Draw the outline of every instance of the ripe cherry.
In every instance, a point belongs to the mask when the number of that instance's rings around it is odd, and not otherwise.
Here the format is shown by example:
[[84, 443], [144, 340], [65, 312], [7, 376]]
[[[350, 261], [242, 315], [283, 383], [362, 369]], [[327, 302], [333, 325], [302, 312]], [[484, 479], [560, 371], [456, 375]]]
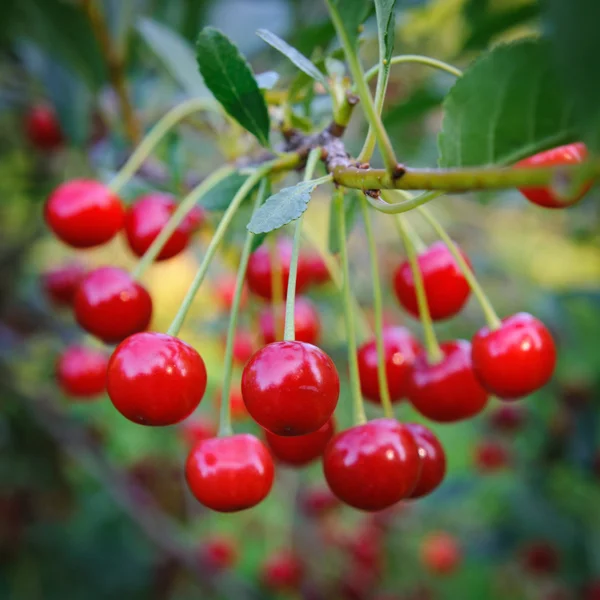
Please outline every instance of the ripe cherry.
[[241, 329], [236, 331], [233, 343], [233, 358], [234, 362], [242, 366], [245, 365], [255, 352], [256, 345], [254, 336], [249, 330]]
[[285, 464], [293, 466], [303, 466], [312, 462], [321, 456], [327, 444], [334, 434], [335, 428], [332, 418], [315, 432], [299, 436], [280, 436], [267, 431], [265, 433], [265, 438], [271, 452], [276, 459]]
[[353, 427], [336, 435], [329, 443], [325, 450], [323, 458], [323, 467], [326, 480], [331, 490], [340, 500], [358, 509], [370, 511], [382, 510], [411, 495], [417, 485], [421, 468], [421, 462], [417, 444], [409, 429], [401, 425], [396, 420], [383, 418]]
[[152, 313], [152, 304], [151, 297], [143, 286], [132, 278], [125, 270], [114, 267], [100, 267], [90, 272], [82, 281], [75, 296], [74, 308], [77, 321], [82, 328], [108, 343], [119, 342], [131, 334], [146, 330], [150, 322]]
[[525, 411], [518, 405], [505, 403], [495, 408], [489, 415], [489, 421], [491, 428], [498, 432], [507, 433], [515, 433], [521, 428], [525, 419]]
[[119, 344], [111, 356], [108, 368], [107, 387], [109, 396], [116, 409], [128, 419], [139, 424], [155, 426], [171, 425], [179, 422], [187, 417], [195, 410], [202, 398], [206, 389], [207, 375], [203, 360], [193, 347], [178, 339], [166, 334], [144, 332], [132, 335]]
[[238, 555], [237, 546], [234, 540], [224, 536], [214, 536], [204, 541], [202, 545], [200, 551], [201, 560], [211, 569], [219, 571], [233, 567], [237, 561]]
[[319, 348], [310, 344], [294, 341], [283, 341], [267, 345], [254, 354], [244, 369], [241, 382], [243, 399], [251, 416], [261, 427], [278, 435], [304, 435], [316, 431], [330, 419], [337, 404], [340, 386], [337, 370], [331, 358]]
[[[434, 243], [418, 256], [418, 263], [421, 271], [429, 309], [432, 320], [440, 320], [448, 318], [458, 313], [468, 300], [470, 293], [470, 288], [460, 268], [445, 244], [440, 241]], [[396, 295], [399, 302], [410, 314], [418, 318], [419, 314], [414, 282], [409, 261], [404, 261], [396, 270], [393, 283]], [[471, 267], [468, 257], [460, 250], [469, 267]]]
[[[222, 275], [214, 285], [214, 293], [220, 309], [226, 312], [231, 311], [236, 285], [236, 277], [233, 275]], [[248, 290], [246, 284], [244, 284], [241, 297], [240, 308], [244, 308], [247, 303], [248, 295]]]
[[324, 516], [340, 505], [339, 499], [326, 487], [310, 487], [305, 489], [300, 498], [300, 503], [302, 510], [306, 516], [318, 518]]
[[114, 237], [123, 226], [124, 216], [124, 210], [120, 198], [106, 186], [98, 181], [79, 179], [64, 183], [57, 187], [47, 200], [45, 207], [45, 218], [48, 225], [59, 239], [71, 246], [78, 248], [85, 248], [97, 246], [105, 243]]
[[480, 329], [472, 339], [472, 358], [474, 371], [483, 386], [491, 393], [503, 399], [515, 399], [528, 395], [545, 385], [551, 377], [556, 363], [556, 349], [552, 336], [543, 323], [528, 313], [518, 313], [503, 320], [500, 328], [492, 331], [487, 327]]
[[[125, 217], [125, 231], [128, 243], [134, 254], [141, 257], [148, 249], [154, 240], [166, 225], [178, 206], [171, 196], [160, 193], [154, 193], [139, 198], [128, 210]], [[188, 245], [191, 233], [201, 224], [204, 218], [202, 209], [196, 206], [184, 219], [169, 238], [158, 255], [156, 260], [165, 260], [175, 256], [184, 250]]]
[[66, 394], [75, 398], [92, 398], [105, 392], [108, 357], [105, 352], [91, 348], [80, 346], [71, 346], [62, 353], [57, 363], [56, 374], [59, 386]]
[[[560, 165], [578, 164], [583, 162], [587, 157], [588, 153], [585, 144], [581, 143], [573, 143], [566, 145], [560, 146], [534, 155], [516, 163], [515, 167], [548, 167]], [[573, 198], [562, 199], [558, 197], [549, 189], [544, 187], [538, 188], [521, 188], [519, 191], [531, 202], [539, 206], [547, 208], [565, 208], [576, 203], [588, 192], [592, 185], [592, 182], [585, 184]]]
[[480, 473], [491, 473], [496, 472], [505, 468], [509, 465], [510, 460], [510, 456], [506, 447], [497, 441], [491, 440], [485, 440], [480, 442], [475, 446], [474, 453], [474, 460], [475, 466]]
[[85, 276], [87, 271], [84, 265], [78, 262], [70, 262], [61, 266], [48, 270], [42, 274], [42, 285], [46, 294], [53, 303], [60, 306], [69, 306], [73, 304], [75, 295], [78, 287]]
[[[415, 357], [422, 350], [418, 341], [405, 327], [386, 327], [383, 331], [385, 365], [390, 396], [392, 402], [402, 399], [406, 394], [408, 375]], [[358, 351], [358, 360], [359, 374], [362, 392], [365, 398], [373, 402], [380, 403], [381, 399], [377, 370], [378, 360], [376, 341], [373, 339], [362, 345]]]
[[422, 541], [421, 550], [421, 559], [425, 567], [434, 574], [439, 575], [446, 575], [455, 572], [459, 565], [462, 559], [462, 554], [458, 543], [455, 537], [449, 533], [441, 532], [437, 532], [429, 535]]
[[28, 139], [32, 145], [41, 150], [48, 151], [56, 150], [63, 144], [64, 140], [62, 131], [56, 114], [52, 106], [41, 104], [31, 108], [25, 117], [25, 132]]
[[315, 285], [321, 285], [327, 283], [331, 280], [330, 272], [326, 264], [319, 254], [308, 254], [305, 259], [311, 283]]
[[274, 477], [274, 467], [272, 459], [265, 445], [255, 436], [248, 434], [237, 434], [229, 437], [214, 438], [200, 442], [191, 450], [186, 463], [186, 478], [190, 489], [199, 502], [211, 509], [221, 512], [234, 512], [249, 508], [261, 502], [268, 494], [272, 486]]
[[184, 443], [190, 447], [203, 440], [217, 436], [217, 428], [213, 421], [203, 416], [198, 416], [196, 417], [190, 417], [181, 424], [180, 435]]
[[[321, 328], [319, 315], [313, 303], [306, 298], [298, 297], [295, 302], [294, 317], [295, 337], [296, 341], [305, 342], [311, 344], [315, 344], [318, 340]], [[269, 344], [275, 342], [277, 338], [273, 310], [273, 306], [267, 306], [261, 312], [259, 318], [259, 326], [264, 344]], [[284, 320], [284, 307], [279, 307], [277, 311], [278, 322], [277, 326], [279, 337], [282, 333]]]
[[560, 564], [560, 557], [555, 546], [549, 542], [542, 540], [531, 542], [521, 550], [523, 567], [531, 573], [537, 575], [552, 574], [558, 571]]
[[439, 422], [453, 422], [472, 417], [483, 410], [488, 400], [488, 395], [475, 376], [471, 362], [471, 344], [463, 339], [440, 344], [443, 355], [442, 361], [430, 365], [426, 352], [422, 352], [416, 358], [408, 379], [407, 396], [415, 408], [426, 418]]
[[261, 571], [261, 579], [264, 586], [271, 590], [280, 592], [287, 591], [292, 591], [298, 589], [302, 580], [304, 569], [302, 564], [298, 558], [294, 553], [287, 551], [280, 551], [267, 559], [262, 566]]
[[443, 480], [446, 472], [446, 459], [445, 452], [438, 438], [433, 432], [423, 425], [414, 423], [410, 423], [405, 425], [413, 436], [417, 444], [421, 461], [421, 470], [417, 484], [409, 498], [419, 498], [429, 494], [437, 488]]
[[[268, 300], [272, 300], [272, 278], [271, 249], [264, 245], [251, 254], [248, 264], [246, 278], [249, 289], [252, 293]], [[279, 261], [278, 267], [281, 273], [281, 280], [283, 297], [286, 297], [292, 251], [292, 242], [288, 239], [282, 238], [277, 241], [277, 257]], [[304, 256], [300, 252], [297, 271], [296, 292], [301, 293], [310, 283], [310, 274]]]

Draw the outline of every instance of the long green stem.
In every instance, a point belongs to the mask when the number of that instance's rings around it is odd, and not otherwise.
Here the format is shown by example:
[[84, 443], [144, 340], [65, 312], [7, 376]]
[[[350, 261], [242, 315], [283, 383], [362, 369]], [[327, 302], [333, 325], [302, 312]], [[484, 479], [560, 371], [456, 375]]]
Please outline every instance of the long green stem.
[[453, 257], [457, 263], [481, 307], [488, 325], [490, 329], [494, 330], [500, 328], [501, 322], [490, 301], [457, 246], [442, 226], [425, 207], [420, 207], [419, 210], [422, 215], [435, 231], [440, 238], [448, 248]]
[[[223, 380], [220, 411], [219, 430], [219, 436], [232, 435], [231, 414], [231, 400], [230, 396], [231, 384], [231, 377], [233, 365], [233, 347], [245, 277], [253, 240], [254, 234], [248, 230], [245, 240], [237, 273], [235, 290], [231, 307], [226, 343], [223, 370]], [[254, 206], [254, 212], [261, 205], [266, 196], [269, 185], [268, 179], [264, 178], [261, 182]]]
[[215, 109], [215, 104], [213, 100], [193, 98], [178, 105], [165, 114], [142, 141], [110, 183], [109, 186], [116, 194], [127, 183], [152, 152], [156, 146], [169, 131], [179, 122], [190, 115], [201, 110], [208, 110]]
[[400, 229], [403, 225], [407, 234], [411, 240], [412, 243], [418, 253], [424, 252], [427, 247], [425, 243], [418, 233], [410, 223], [407, 219], [403, 219], [400, 215], [395, 215], [394, 220], [398, 231], [400, 234]]
[[391, 142], [378, 113], [365, 78], [357, 53], [348, 36], [336, 7], [332, 4], [331, 0], [326, 0], [331, 18], [344, 51], [350, 72], [368, 122], [373, 129], [375, 137], [379, 146], [387, 172], [394, 176], [397, 166], [397, 160]]
[[393, 202], [394, 194], [402, 190], [382, 190], [381, 194], [382, 200], [367, 195], [366, 199], [373, 208], [386, 214], [399, 214], [410, 211], [439, 197], [445, 194], [441, 191], [423, 193], [415, 197], [410, 196], [399, 202]]
[[174, 319], [169, 328], [167, 333], [171, 335], [177, 335], [181, 327], [198, 290], [204, 279], [208, 270], [210, 264], [234, 216], [242, 202], [255, 185], [264, 177], [271, 172], [276, 161], [266, 163], [247, 179], [235, 195], [217, 227], [194, 279]]
[[375, 317], [375, 336], [377, 352], [377, 367], [378, 383], [382, 407], [386, 417], [393, 418], [394, 415], [390, 396], [385, 362], [386, 360], [383, 333], [383, 308], [376, 242], [369, 213], [368, 205], [363, 195], [361, 203], [369, 252], [373, 284], [373, 301]]
[[399, 222], [399, 229], [403, 244], [405, 248], [413, 276], [414, 283], [420, 320], [423, 326], [425, 342], [429, 363], [434, 364], [442, 360], [443, 354], [437, 340], [433, 326], [426, 295], [422, 274], [418, 263], [418, 259], [416, 251], [408, 234], [404, 225], [404, 217], [400, 217]]
[[[287, 291], [285, 313], [284, 336], [284, 340], [292, 342], [295, 338], [295, 304], [297, 273], [299, 253], [300, 249], [303, 214], [296, 220], [292, 254], [290, 260], [290, 266]], [[303, 180], [308, 181], [312, 178], [318, 162], [321, 156], [321, 148], [313, 148], [308, 157]]]
[[[451, 65], [440, 60], [425, 56], [419, 55], [397, 55], [390, 59], [389, 64], [393, 65], [405, 63], [416, 63], [425, 65], [440, 70], [444, 71], [458, 78], [462, 76], [462, 71]], [[377, 64], [365, 73], [365, 80], [369, 81], [381, 71], [381, 64]]]
[[337, 189], [333, 200], [338, 216], [338, 232], [339, 238], [342, 242], [340, 248], [343, 281], [342, 288], [342, 295], [347, 336], [351, 395], [352, 395], [354, 420], [355, 425], [363, 424], [367, 422], [361, 391], [358, 367], [357, 346], [354, 318], [352, 307], [347, 247], [345, 243], [346, 235], [345, 215], [343, 201], [343, 189]]
[[197, 203], [200, 199], [220, 182], [234, 172], [233, 168], [228, 166], [224, 166], [210, 175], [191, 191], [179, 204], [164, 227], [153, 241], [136, 266], [131, 275], [136, 279], [139, 279], [147, 269], [155, 260], [168, 240], [190, 211]]

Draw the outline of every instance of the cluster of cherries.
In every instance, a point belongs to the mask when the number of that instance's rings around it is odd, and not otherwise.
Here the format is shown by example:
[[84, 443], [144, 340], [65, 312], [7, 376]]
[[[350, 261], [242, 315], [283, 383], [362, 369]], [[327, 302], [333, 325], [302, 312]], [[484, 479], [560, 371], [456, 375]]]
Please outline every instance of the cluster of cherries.
[[[437, 488], [445, 477], [445, 453], [437, 437], [423, 424], [403, 424], [391, 418], [379, 418], [335, 434], [333, 415], [340, 391], [339, 373], [330, 357], [316, 345], [320, 329], [317, 311], [308, 299], [299, 297], [294, 308], [295, 341], [277, 341], [277, 314], [267, 308], [260, 318], [264, 346], [255, 351], [251, 340], [240, 331], [233, 352], [243, 367], [240, 388], [244, 408], [265, 432], [264, 442], [250, 433], [219, 437], [197, 433], [186, 463], [186, 478], [191, 491], [203, 505], [221, 512], [239, 511], [258, 504], [269, 494], [274, 478], [273, 456], [286, 465], [300, 466], [321, 458], [326, 481], [336, 497], [351, 506], [368, 511], [380, 511], [404, 499], [422, 497]], [[197, 408], [206, 390], [207, 372], [199, 352], [175, 336], [147, 331], [152, 315], [152, 299], [142, 285], [125, 270], [106, 266], [86, 272], [78, 265], [70, 265], [45, 274], [43, 283], [49, 295], [60, 304], [71, 304], [80, 327], [108, 344], [118, 344], [109, 359], [102, 351], [78, 346], [68, 349], [58, 361], [58, 380], [66, 392], [74, 396], [90, 396], [106, 390], [116, 409], [134, 423], [153, 426], [173, 425], [184, 420]], [[470, 341], [457, 340], [441, 343], [441, 358], [433, 362], [407, 328], [390, 326], [383, 331], [385, 368], [391, 402], [407, 399], [424, 417], [444, 424], [467, 419], [481, 412], [492, 395], [504, 400], [515, 400], [536, 391], [551, 378], [557, 355], [552, 337], [540, 320], [521, 312], [504, 319], [498, 327], [482, 327]], [[146, 195], [125, 210], [118, 196], [107, 186], [92, 180], [74, 180], [58, 186], [45, 205], [46, 222], [58, 238], [76, 249], [102, 245], [123, 229], [132, 252], [141, 257], [165, 225], [176, 207], [172, 198], [161, 194]], [[452, 317], [462, 309], [470, 294], [470, 285], [446, 245], [436, 242], [418, 255], [429, 311], [434, 322]], [[276, 254], [261, 246], [250, 257], [246, 278], [247, 288], [255, 296], [272, 302], [274, 280], [286, 291], [292, 254], [290, 242], [280, 238]], [[361, 392], [368, 401], [381, 404], [375, 339], [359, 347], [358, 358]], [[394, 271], [393, 285], [398, 301], [411, 316], [419, 317], [415, 280], [408, 261]], [[171, 236], [157, 258], [166, 260], [184, 250], [205, 216], [195, 208]], [[296, 293], [329, 279], [321, 259], [301, 254], [298, 262]], [[532, 166], [582, 161], [586, 148], [577, 144], [534, 156], [525, 163]], [[560, 202], [549, 189], [528, 189], [523, 193], [536, 204], [556, 207]], [[231, 300], [231, 286], [222, 291]]]

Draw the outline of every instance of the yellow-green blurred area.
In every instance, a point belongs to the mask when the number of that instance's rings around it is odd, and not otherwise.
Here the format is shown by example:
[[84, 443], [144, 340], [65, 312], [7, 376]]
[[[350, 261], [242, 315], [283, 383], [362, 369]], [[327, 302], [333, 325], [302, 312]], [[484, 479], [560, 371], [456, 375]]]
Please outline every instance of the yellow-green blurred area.
[[[600, 350], [600, 240], [598, 187], [568, 210], [546, 210], [528, 203], [518, 191], [445, 195], [429, 206], [466, 253], [500, 317], [524, 310], [538, 316], [556, 336], [559, 358], [555, 376], [546, 388], [517, 403], [522, 421], [516, 432], [502, 433], [493, 427], [493, 416], [503, 403], [494, 399], [479, 417], [459, 424], [428, 424], [440, 438], [449, 458], [446, 482], [430, 496], [377, 516], [339, 506], [319, 519], [305, 511], [307, 493], [326, 486], [319, 462], [298, 472], [280, 466], [270, 498], [256, 508], [232, 516], [209, 513], [196, 502], [184, 485], [183, 466], [188, 449], [179, 426], [148, 428], [126, 421], [106, 398], [78, 403], [62, 395], [54, 380], [57, 353], [73, 342], [100, 345], [76, 327], [71, 311], [54, 309], [40, 287], [40, 273], [76, 257], [88, 266], [117, 265], [131, 270], [136, 262], [122, 234], [101, 248], [75, 252], [52, 237], [43, 223], [43, 200], [59, 182], [79, 176], [109, 181], [131, 152], [118, 99], [80, 3], [64, 0], [2, 0], [0, 18], [0, 600], [224, 599], [271, 598], [407, 600], [597, 600], [600, 596]], [[168, 109], [192, 95], [176, 65], [185, 65], [171, 35], [189, 50], [200, 28], [207, 23], [222, 29], [248, 57], [256, 74], [275, 70], [280, 77], [272, 93], [286, 89], [297, 70], [253, 34], [266, 26], [315, 60], [336, 46], [322, 0], [90, 0], [105, 15], [114, 49], [125, 60], [127, 84], [138, 121], [147, 132]], [[544, 30], [541, 8], [535, 0], [398, 0], [395, 53], [424, 53], [464, 68], [488, 46]], [[173, 130], [122, 193], [126, 203], [151, 190], [167, 191], [178, 198], [223, 162], [239, 160], [255, 142], [237, 126], [216, 116], [199, 115]], [[435, 167], [443, 98], [454, 82], [451, 76], [420, 65], [393, 66], [383, 119], [401, 163]], [[214, 294], [221, 277], [235, 274], [250, 212], [246, 202], [212, 265], [179, 335], [201, 353], [208, 370], [208, 389], [197, 413], [217, 424], [217, 396], [222, 383], [227, 316], [219, 307]], [[151, 330], [165, 331], [177, 311], [222, 214], [213, 211], [185, 254], [152, 266], [143, 277], [155, 303]], [[308, 291], [322, 319], [321, 346], [334, 358], [343, 382], [336, 417], [338, 430], [352, 425], [345, 330], [339, 290], [330, 283]], [[392, 291], [392, 272], [405, 257], [392, 217], [374, 212], [386, 323], [404, 325], [421, 337], [421, 325], [401, 310]], [[352, 288], [361, 309], [356, 315], [362, 342], [373, 322], [371, 271], [363, 227], [359, 216], [349, 236]], [[43, 102], [55, 108], [66, 141], [52, 153], [34, 148], [24, 134], [23, 119], [29, 109]], [[304, 564], [302, 587], [275, 593], [264, 585], [262, 567], [267, 558], [291, 548]], [[424, 540], [440, 530], [454, 537], [462, 558], [452, 574], [436, 574], [423, 556]], [[315, 192], [303, 222], [308, 237], [327, 249], [332, 186]], [[485, 320], [473, 298], [459, 316], [435, 326], [439, 339], [470, 338]], [[236, 545], [237, 562], [221, 572], [204, 555], [205, 542], [222, 536]], [[366, 68], [377, 62], [376, 25], [370, 18], [363, 33], [361, 57]], [[350, 152], [357, 155], [366, 134], [365, 122], [357, 109], [344, 140]], [[490, 443], [505, 452], [508, 463], [498, 470], [481, 467], [481, 450]], [[251, 297], [238, 323], [258, 336], [257, 319], [264, 301]], [[437, 239], [419, 213], [408, 213], [409, 222], [427, 244]], [[318, 126], [327, 124], [331, 109], [325, 96], [315, 99], [311, 112]], [[400, 420], [425, 421], [405, 401], [394, 406]], [[244, 419], [234, 422], [234, 430], [261, 433], [256, 425]], [[148, 18], [162, 33], [157, 37], [147, 36]], [[367, 405], [369, 417], [381, 416], [379, 407]], [[299, 181], [294, 172], [278, 187]]]

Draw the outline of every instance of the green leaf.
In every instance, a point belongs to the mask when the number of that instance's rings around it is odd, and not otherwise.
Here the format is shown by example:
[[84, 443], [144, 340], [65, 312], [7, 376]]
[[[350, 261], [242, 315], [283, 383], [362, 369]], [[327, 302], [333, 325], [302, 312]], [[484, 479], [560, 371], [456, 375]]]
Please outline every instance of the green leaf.
[[265, 202], [254, 214], [247, 227], [252, 232], [256, 234], [265, 233], [278, 229], [297, 219], [305, 212], [312, 193], [317, 186], [329, 180], [329, 175], [321, 178], [299, 183], [294, 186], [283, 189], [268, 198]]
[[374, 5], [371, 0], [328, 0], [328, 4], [338, 13], [341, 23], [352, 46], [356, 46], [360, 33], [361, 26], [370, 14]]
[[266, 104], [250, 66], [234, 44], [220, 31], [211, 27], [206, 27], [200, 32], [197, 43], [197, 60], [200, 71], [207, 86], [229, 115], [235, 119], [246, 129], [255, 136], [263, 146], [269, 147], [270, 121]]
[[387, 60], [391, 58], [394, 46], [395, 30], [395, 8], [396, 0], [375, 0], [375, 5], [376, 15], [380, 45], [384, 51], [383, 57]]
[[210, 211], [221, 212], [226, 210], [230, 204], [233, 198], [248, 177], [238, 173], [234, 173], [222, 180], [203, 197], [200, 203], [205, 209]]
[[324, 85], [327, 90], [328, 84], [322, 72], [307, 58], [297, 50], [273, 33], [265, 29], [259, 29], [256, 33], [260, 38], [287, 57], [292, 63], [302, 71], [311, 77]]
[[[359, 199], [358, 194], [363, 192], [349, 192], [344, 195], [344, 208], [346, 231], [346, 236], [349, 236], [355, 224], [359, 206]], [[328, 243], [329, 250], [332, 254], [336, 254], [340, 251], [342, 242], [339, 238], [338, 232], [339, 228], [338, 221], [338, 213], [335, 207], [335, 203], [331, 201], [330, 208]], [[343, 239], [343, 244], [347, 241]]]
[[169, 73], [190, 96], [208, 96], [208, 91], [197, 71], [197, 67], [193, 47], [174, 30], [149, 18], [140, 18], [136, 28], [144, 40], [164, 65]]
[[597, 31], [600, 20], [600, 3], [596, 0], [546, 0], [546, 19], [549, 26], [553, 53], [559, 72], [568, 94], [575, 104], [575, 113], [583, 138], [593, 151], [600, 151], [600, 78], [598, 74], [598, 59], [600, 55], [600, 36]]
[[263, 233], [262, 233], [254, 235], [252, 240], [251, 247], [251, 252], [253, 252], [259, 248], [264, 242], [267, 236], [267, 232]]
[[452, 167], [509, 164], [548, 148], [572, 141], [576, 138], [575, 114], [573, 102], [567, 100], [550, 57], [550, 46], [545, 40], [525, 39], [514, 43], [498, 46], [478, 59], [453, 86], [443, 103], [444, 113], [443, 126], [438, 141], [440, 153], [439, 164], [443, 167]]

